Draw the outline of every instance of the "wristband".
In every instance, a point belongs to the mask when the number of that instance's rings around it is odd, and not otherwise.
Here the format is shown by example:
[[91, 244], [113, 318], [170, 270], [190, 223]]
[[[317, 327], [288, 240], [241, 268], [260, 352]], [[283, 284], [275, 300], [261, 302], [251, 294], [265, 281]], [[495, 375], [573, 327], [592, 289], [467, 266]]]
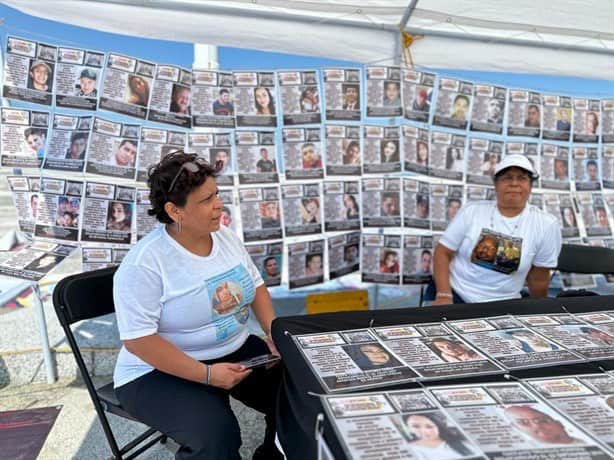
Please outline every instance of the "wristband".
[[206, 369], [206, 378], [205, 383], [206, 385], [210, 385], [211, 367], [210, 365], [206, 364], [205, 363]]
[[438, 292], [436, 295], [436, 297], [440, 297], [453, 298], [453, 295], [450, 293], [442, 292]]

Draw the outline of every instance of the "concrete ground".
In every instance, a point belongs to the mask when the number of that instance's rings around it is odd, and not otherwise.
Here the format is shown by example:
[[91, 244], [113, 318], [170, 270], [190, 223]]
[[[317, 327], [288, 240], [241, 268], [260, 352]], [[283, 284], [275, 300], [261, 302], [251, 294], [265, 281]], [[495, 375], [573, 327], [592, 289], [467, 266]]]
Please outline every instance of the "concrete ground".
[[[111, 457], [111, 452], [91, 401], [83, 384], [75, 380], [63, 379], [53, 384], [37, 383], [16, 386], [10, 385], [0, 390], [0, 411], [56, 406], [62, 406], [61, 411], [39, 455], [39, 460], [81, 460], [106, 459]], [[241, 428], [243, 443], [240, 453], [243, 459], [250, 459], [255, 449], [262, 441], [264, 434], [264, 420], [262, 415], [237, 401], [231, 400], [232, 406], [238, 418]], [[109, 414], [110, 423], [119, 443], [122, 444], [146, 430], [146, 426]], [[158, 444], [139, 457], [145, 460], [166, 460], [175, 458], [173, 454], [166, 446]], [[96, 378], [96, 385], [106, 383], [106, 379]]]

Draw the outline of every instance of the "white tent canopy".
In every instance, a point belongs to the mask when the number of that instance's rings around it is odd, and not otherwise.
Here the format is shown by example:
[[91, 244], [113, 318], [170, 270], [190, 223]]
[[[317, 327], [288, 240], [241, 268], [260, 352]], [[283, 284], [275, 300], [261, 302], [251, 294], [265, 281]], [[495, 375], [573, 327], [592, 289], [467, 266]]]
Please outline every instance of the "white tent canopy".
[[415, 35], [423, 35], [411, 47], [414, 63], [421, 67], [508, 71], [614, 79], [614, 0], [507, 0], [252, 0], [17, 0], [3, 0], [7, 4], [31, 15], [105, 31], [154, 38], [300, 54], [376, 64], [399, 63], [401, 58], [399, 27]]

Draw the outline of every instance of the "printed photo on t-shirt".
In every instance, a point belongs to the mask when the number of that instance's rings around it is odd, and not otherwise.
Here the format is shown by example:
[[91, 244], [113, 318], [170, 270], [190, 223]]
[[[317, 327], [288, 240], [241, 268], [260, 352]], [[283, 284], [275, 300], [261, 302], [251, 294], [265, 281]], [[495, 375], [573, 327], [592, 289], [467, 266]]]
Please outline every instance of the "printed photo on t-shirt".
[[506, 274], [512, 274], [517, 271], [520, 263], [522, 243], [522, 238], [514, 237], [483, 228], [479, 236], [478, 241], [471, 254], [471, 262], [484, 268]]

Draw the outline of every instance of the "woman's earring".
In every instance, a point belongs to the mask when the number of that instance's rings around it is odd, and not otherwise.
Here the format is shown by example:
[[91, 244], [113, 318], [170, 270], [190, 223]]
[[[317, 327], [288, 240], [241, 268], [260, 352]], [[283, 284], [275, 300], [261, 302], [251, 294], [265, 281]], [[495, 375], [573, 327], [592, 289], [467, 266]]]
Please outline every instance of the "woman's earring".
[[181, 221], [177, 221], [176, 224], [177, 229], [177, 233], [180, 234], [182, 230], [182, 226]]

